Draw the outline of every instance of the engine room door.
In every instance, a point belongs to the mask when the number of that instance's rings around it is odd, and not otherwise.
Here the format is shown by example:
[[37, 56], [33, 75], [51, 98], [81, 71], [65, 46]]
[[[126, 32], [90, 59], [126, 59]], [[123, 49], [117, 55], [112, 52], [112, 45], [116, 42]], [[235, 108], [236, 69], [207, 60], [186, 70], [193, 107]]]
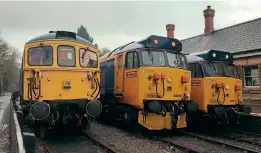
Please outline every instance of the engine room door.
[[123, 60], [124, 62], [123, 58], [123, 54], [121, 54], [117, 56], [117, 60], [116, 71], [116, 80], [115, 78], [116, 82], [116, 93], [122, 93], [123, 91]]

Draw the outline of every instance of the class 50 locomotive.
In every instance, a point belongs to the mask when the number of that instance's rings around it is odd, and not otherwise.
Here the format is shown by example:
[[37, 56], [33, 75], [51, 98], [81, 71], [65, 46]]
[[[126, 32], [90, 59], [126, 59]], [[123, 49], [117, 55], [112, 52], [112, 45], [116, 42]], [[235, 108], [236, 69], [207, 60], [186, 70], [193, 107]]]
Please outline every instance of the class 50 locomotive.
[[203, 120], [203, 118], [207, 118], [211, 123], [215, 125], [238, 124], [239, 118], [240, 113], [250, 114], [251, 110], [251, 106], [244, 105], [242, 95], [242, 82], [240, 79], [238, 71], [237, 66], [233, 64], [233, 57], [231, 53], [223, 51], [213, 50], [209, 50], [205, 51], [197, 52], [186, 55], [187, 57], [192, 76], [191, 98], [199, 104], [200, 113], [199, 116], [203, 117], [194, 120], [196, 121]]
[[191, 84], [191, 72], [188, 70], [186, 56], [181, 53], [182, 49], [182, 44], [178, 39], [162, 37], [153, 35], [143, 40], [132, 42], [120, 47], [109, 53], [101, 57], [101, 100], [104, 107], [104, 116], [109, 116], [118, 120], [130, 123], [138, 123], [147, 129], [152, 130], [161, 130], [166, 129], [170, 130], [176, 128], [185, 128], [187, 125], [187, 113], [198, 111], [198, 104], [194, 103], [190, 98]]

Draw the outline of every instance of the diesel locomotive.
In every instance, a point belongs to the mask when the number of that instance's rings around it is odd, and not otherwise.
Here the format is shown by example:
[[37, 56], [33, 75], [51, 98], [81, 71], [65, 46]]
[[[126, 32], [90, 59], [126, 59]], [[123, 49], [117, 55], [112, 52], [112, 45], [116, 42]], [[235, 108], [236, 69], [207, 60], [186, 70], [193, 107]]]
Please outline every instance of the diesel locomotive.
[[189, 69], [191, 70], [192, 81], [191, 86], [191, 99], [199, 104], [199, 114], [196, 116], [200, 118], [194, 119], [196, 121], [202, 120], [207, 121], [211, 124], [216, 125], [235, 125], [239, 123], [239, 117], [241, 113], [250, 114], [252, 108], [243, 104], [242, 93], [242, 81], [240, 80], [237, 67], [233, 63], [233, 57], [231, 53], [223, 51], [213, 50], [207, 50], [193, 53], [186, 55], [188, 60]]
[[112, 119], [128, 125], [136, 125], [144, 128], [148, 130], [161, 130], [165, 129], [170, 130], [176, 128], [185, 128], [187, 125], [187, 114], [195, 112], [198, 110], [198, 104], [190, 100], [191, 84], [191, 76], [185, 55], [181, 53], [182, 49], [182, 44], [178, 39], [156, 36], [157, 35], [152, 35], [143, 40], [134, 41], [119, 47], [112, 51], [100, 57], [101, 80], [100, 89], [100, 100], [103, 106], [103, 110], [100, 116], [103, 118]]
[[[102, 104], [97, 100], [100, 96], [99, 91], [99, 84], [100, 80], [98, 50], [92, 43], [72, 32], [64, 31], [50, 31], [49, 33], [33, 38], [25, 44], [22, 60], [20, 76], [20, 101], [17, 105], [23, 116], [23, 123], [34, 131], [37, 137], [44, 137], [48, 129], [55, 127], [57, 125], [72, 125], [86, 132], [87, 132], [92, 119], [100, 114], [102, 110]], [[11, 97], [18, 97], [16, 94]]]

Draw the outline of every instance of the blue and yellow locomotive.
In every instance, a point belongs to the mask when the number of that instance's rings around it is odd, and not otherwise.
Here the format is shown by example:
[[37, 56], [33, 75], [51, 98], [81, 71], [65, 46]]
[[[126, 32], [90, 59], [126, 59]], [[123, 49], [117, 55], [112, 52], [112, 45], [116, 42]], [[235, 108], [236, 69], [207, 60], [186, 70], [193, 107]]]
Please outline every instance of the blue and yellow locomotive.
[[152, 35], [141, 41], [134, 41], [117, 48], [111, 52], [106, 54], [100, 58], [101, 78], [101, 82], [100, 86], [101, 92], [101, 101], [103, 105], [103, 112], [101, 116], [114, 119], [135, 125], [141, 125], [147, 129], [152, 130], [158, 130], [178, 128], [185, 128], [187, 125], [187, 113], [198, 111], [198, 105], [190, 100], [191, 82], [190, 72], [187, 68], [187, 61], [185, 55], [181, 53], [182, 49], [182, 43], [177, 39], [163, 37]]

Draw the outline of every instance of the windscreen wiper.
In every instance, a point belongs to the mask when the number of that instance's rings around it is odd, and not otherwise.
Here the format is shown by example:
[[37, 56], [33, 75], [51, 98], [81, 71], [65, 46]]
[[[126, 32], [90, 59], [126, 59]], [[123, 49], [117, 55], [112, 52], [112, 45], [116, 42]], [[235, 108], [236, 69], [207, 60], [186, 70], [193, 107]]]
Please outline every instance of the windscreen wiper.
[[49, 56], [46, 49], [43, 45], [43, 43], [40, 43], [40, 45], [44, 52], [46, 60], [45, 58], [45, 64], [47, 64], [47, 60], [49, 59]]
[[154, 64], [154, 60], [151, 50], [151, 48], [148, 53], [152, 62], [152, 64]]

